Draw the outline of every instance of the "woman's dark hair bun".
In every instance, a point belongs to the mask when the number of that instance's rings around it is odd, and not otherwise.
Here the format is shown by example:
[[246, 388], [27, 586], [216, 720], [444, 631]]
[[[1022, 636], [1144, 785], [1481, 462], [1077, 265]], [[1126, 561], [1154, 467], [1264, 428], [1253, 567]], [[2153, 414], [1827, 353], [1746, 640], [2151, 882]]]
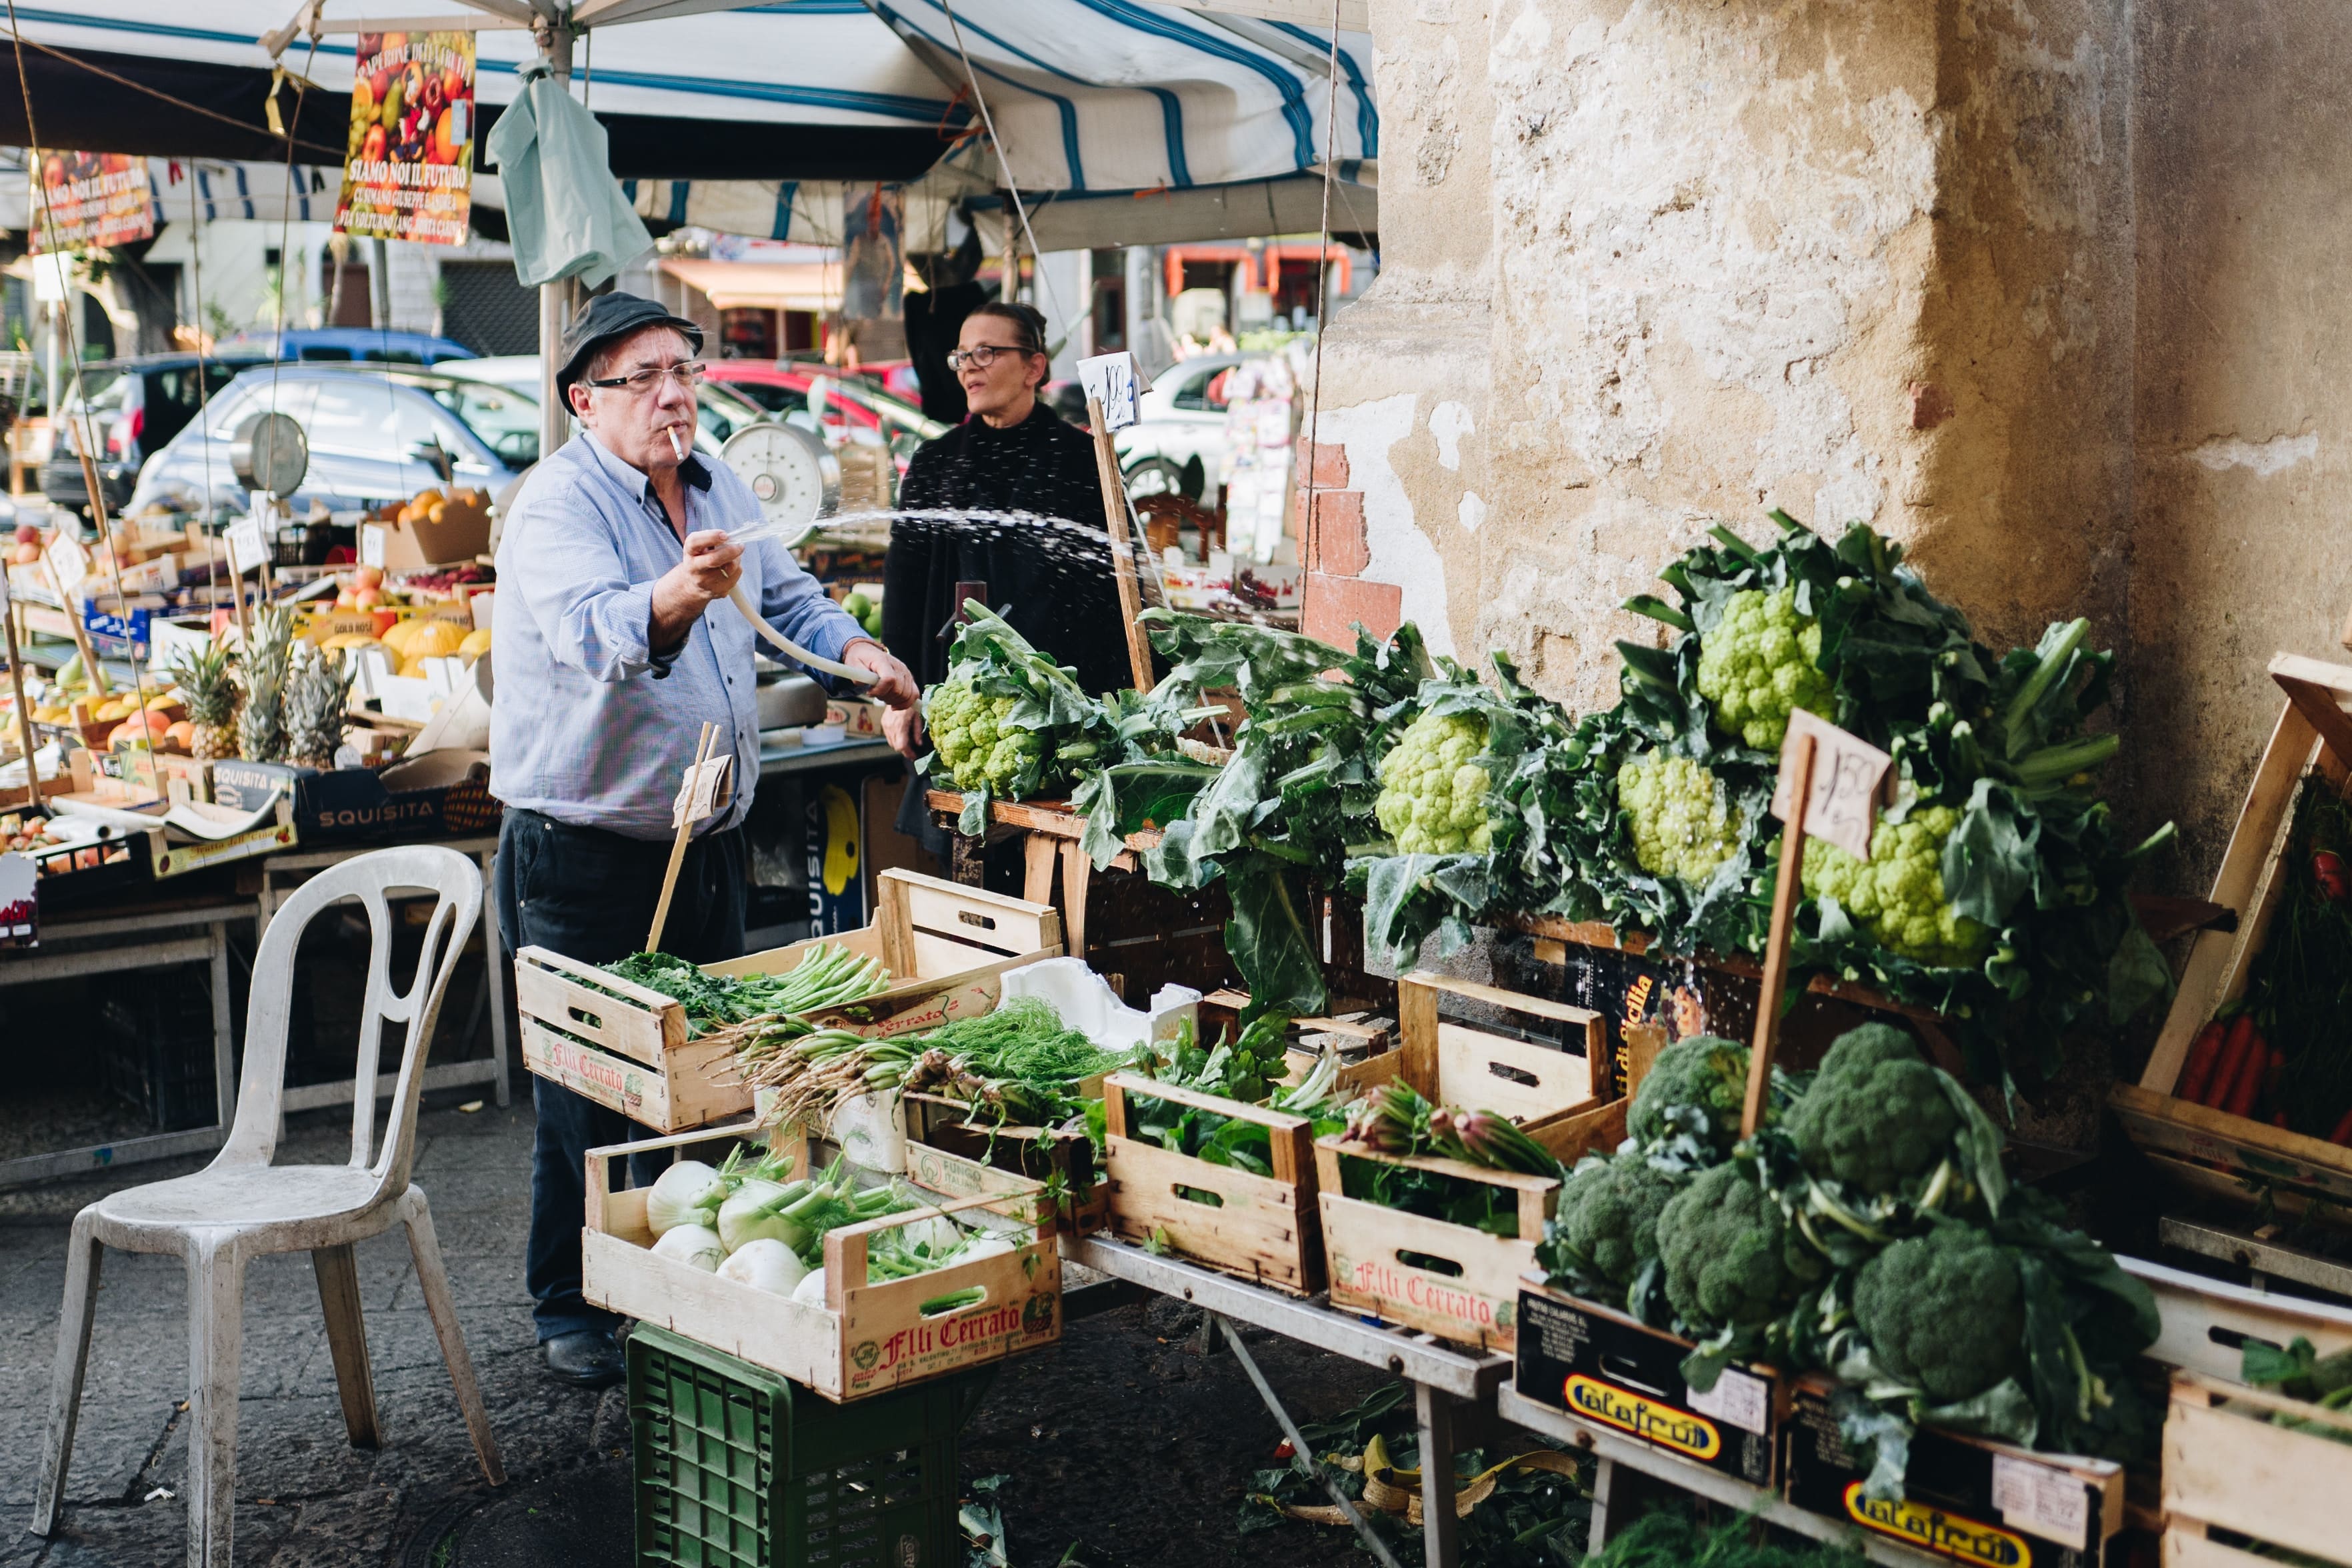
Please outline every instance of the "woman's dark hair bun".
[[1029, 353], [1046, 353], [1047, 331], [1045, 316], [1033, 306], [1012, 301], [993, 300], [977, 307], [970, 313], [973, 316], [994, 316], [1014, 323], [1024, 340], [1021, 345]]

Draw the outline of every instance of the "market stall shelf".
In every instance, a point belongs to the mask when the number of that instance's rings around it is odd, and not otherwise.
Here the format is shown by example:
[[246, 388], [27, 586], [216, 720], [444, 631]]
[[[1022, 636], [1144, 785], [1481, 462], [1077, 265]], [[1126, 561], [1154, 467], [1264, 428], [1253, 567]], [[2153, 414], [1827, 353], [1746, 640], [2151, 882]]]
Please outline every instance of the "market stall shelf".
[[2252, 1204], [2266, 1190], [2289, 1213], [2311, 1202], [2352, 1203], [2352, 1148], [2189, 1097], [2193, 1043], [2217, 1015], [2242, 1000], [2269, 938], [2295, 867], [2289, 864], [2288, 840], [2300, 795], [2315, 787], [2342, 792], [2352, 771], [2352, 668], [2282, 653], [2268, 667], [2286, 700], [2260, 762], [2212, 887], [2210, 900], [2238, 914], [2233, 931], [2206, 930], [2195, 941], [2158, 1043], [2137, 1084], [2117, 1083], [2109, 1099], [2126, 1131], [2155, 1164], [2187, 1188], [2242, 1204]]
[[[1022, 1191], [988, 1190], [827, 1231], [824, 1242], [824, 1293], [821, 1306], [757, 1289], [655, 1252], [646, 1214], [647, 1188], [611, 1189], [611, 1163], [630, 1155], [688, 1151], [738, 1142], [740, 1130], [718, 1130], [592, 1149], [587, 1154], [587, 1223], [583, 1235], [583, 1295], [594, 1306], [652, 1323], [784, 1376], [838, 1404], [1055, 1344], [1062, 1333], [1060, 1262], [1052, 1216], [1037, 1220], [1042, 1184]], [[872, 1281], [867, 1273], [866, 1238], [878, 1232], [946, 1215], [973, 1215], [991, 1211], [1024, 1236], [1004, 1252], [896, 1280]], [[791, 1152], [796, 1171], [810, 1171], [819, 1151], [781, 1133], [779, 1152]], [[984, 1294], [971, 1305], [949, 1304], [956, 1293], [976, 1289]], [[973, 1174], [984, 1190], [1003, 1187]]]
[[[672, 997], [535, 945], [517, 953], [515, 978], [524, 1058], [530, 1070], [664, 1132], [683, 1131], [752, 1110], [753, 1089], [737, 1079], [730, 1046], [690, 1037], [684, 1007]], [[830, 943], [882, 962], [893, 978], [888, 988], [847, 1008], [828, 1012], [818, 1021], [877, 1037], [925, 1028], [992, 1009], [1003, 972], [1061, 952], [1059, 917], [1049, 908], [896, 869], [877, 875], [878, 918], [862, 930], [808, 941], [708, 967], [720, 976], [786, 973], [820, 947]]]

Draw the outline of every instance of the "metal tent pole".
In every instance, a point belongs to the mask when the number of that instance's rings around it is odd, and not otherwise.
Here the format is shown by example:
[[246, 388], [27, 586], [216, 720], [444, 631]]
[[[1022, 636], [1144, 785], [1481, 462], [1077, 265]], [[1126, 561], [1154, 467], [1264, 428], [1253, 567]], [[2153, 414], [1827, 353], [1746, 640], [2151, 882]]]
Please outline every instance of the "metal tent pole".
[[[556, 395], [559, 350], [571, 305], [572, 281], [566, 278], [541, 285], [539, 293], [541, 426], [540, 453], [542, 459], [551, 456], [568, 437], [569, 413]], [[575, 31], [567, 23], [542, 19], [534, 29], [535, 39], [556, 80], [569, 89]]]

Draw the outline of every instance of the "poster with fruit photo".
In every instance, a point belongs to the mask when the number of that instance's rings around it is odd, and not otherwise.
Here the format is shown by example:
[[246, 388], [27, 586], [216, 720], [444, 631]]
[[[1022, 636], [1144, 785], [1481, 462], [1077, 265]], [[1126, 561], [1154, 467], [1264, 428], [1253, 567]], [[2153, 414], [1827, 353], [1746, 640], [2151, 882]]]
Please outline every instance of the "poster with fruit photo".
[[107, 247], [150, 238], [154, 233], [153, 208], [145, 158], [118, 154], [52, 151], [41, 154], [32, 188], [33, 206], [29, 227], [29, 248], [37, 252], [52, 250], [71, 252]]
[[334, 226], [344, 233], [365, 237], [458, 245], [467, 239], [470, 212], [470, 177], [475, 124], [475, 36], [472, 32], [436, 31], [360, 34], [344, 175]]

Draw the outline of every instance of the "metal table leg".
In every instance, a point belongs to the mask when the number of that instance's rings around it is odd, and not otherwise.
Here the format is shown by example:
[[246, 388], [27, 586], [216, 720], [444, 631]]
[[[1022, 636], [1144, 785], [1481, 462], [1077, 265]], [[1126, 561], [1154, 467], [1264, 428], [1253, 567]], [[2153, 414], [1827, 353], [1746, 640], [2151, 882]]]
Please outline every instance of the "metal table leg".
[[495, 847], [480, 856], [485, 887], [492, 892], [483, 902], [482, 928], [485, 942], [486, 974], [489, 988], [493, 1055], [497, 1073], [493, 1085], [496, 1105], [506, 1108], [510, 1100], [506, 963], [499, 918], [495, 875]]
[[1454, 1509], [1454, 1413], [1452, 1396], [1426, 1384], [1412, 1384], [1420, 1426], [1420, 1456], [1425, 1561], [1429, 1568], [1455, 1568], [1457, 1558], [1457, 1521]]
[[[1221, 1329], [1236, 1358], [1271, 1413], [1275, 1415], [1292, 1448], [1292, 1466], [1311, 1479], [1321, 1482], [1340, 1510], [1347, 1515], [1368, 1551], [1386, 1568], [1401, 1568], [1392, 1552], [1373, 1530], [1356, 1502], [1349, 1499], [1321, 1469], [1310, 1448], [1257, 1366], [1231, 1321], [1213, 1312], [1209, 1321]], [[1454, 1568], [1450, 1556], [1443, 1568]]]
[[1618, 1475], [1614, 1458], [1604, 1456], [1597, 1458], [1588, 1538], [1588, 1555], [1597, 1555], [1606, 1548], [1610, 1532], [1610, 1510], [1613, 1486]]
[[209, 968], [215, 1042], [214, 1058], [216, 1098], [216, 1121], [225, 1130], [233, 1122], [236, 1086], [234, 1026], [228, 946], [225, 921], [215, 921], [209, 926], [210, 942]]

